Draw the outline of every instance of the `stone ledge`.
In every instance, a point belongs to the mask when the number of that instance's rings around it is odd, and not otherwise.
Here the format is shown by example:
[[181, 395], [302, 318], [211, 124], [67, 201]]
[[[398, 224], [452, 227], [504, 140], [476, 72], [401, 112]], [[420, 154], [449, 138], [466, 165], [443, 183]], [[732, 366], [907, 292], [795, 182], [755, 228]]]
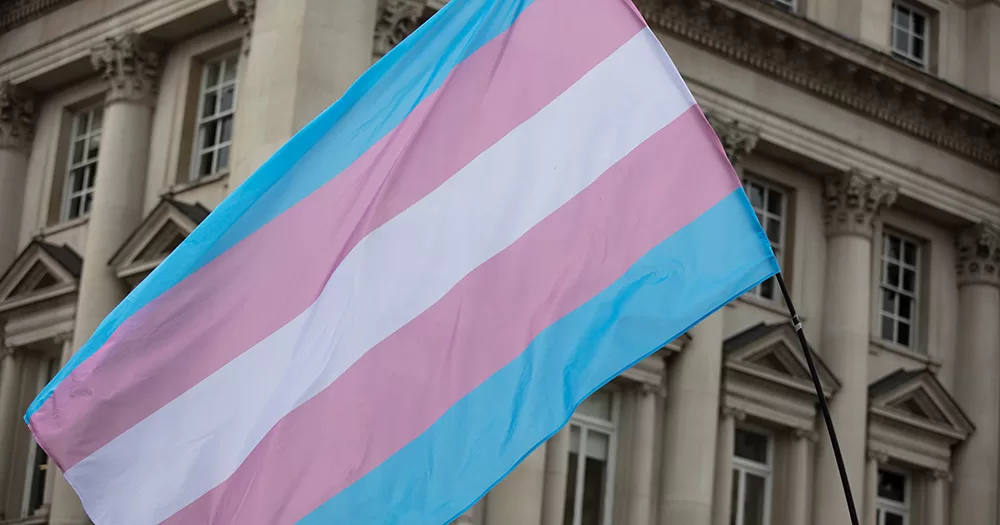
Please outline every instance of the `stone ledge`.
[[76, 0], [14, 0], [3, 2], [0, 6], [0, 32], [5, 32], [13, 28], [23, 25], [43, 16], [52, 11]]

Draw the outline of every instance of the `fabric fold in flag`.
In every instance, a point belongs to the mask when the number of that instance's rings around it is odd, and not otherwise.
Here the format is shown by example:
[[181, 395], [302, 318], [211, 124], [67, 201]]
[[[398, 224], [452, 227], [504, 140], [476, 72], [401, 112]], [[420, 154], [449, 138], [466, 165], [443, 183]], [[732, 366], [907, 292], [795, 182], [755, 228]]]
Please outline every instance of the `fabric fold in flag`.
[[453, 0], [361, 77], [341, 99], [299, 132], [227, 199], [105, 319], [96, 332], [31, 405], [25, 418], [38, 442], [60, 467], [96, 525], [185, 524], [444, 524], [460, 514], [565, 423], [588, 395], [728, 302], [779, 271], [775, 257], [722, 147], [665, 51], [629, 0]]

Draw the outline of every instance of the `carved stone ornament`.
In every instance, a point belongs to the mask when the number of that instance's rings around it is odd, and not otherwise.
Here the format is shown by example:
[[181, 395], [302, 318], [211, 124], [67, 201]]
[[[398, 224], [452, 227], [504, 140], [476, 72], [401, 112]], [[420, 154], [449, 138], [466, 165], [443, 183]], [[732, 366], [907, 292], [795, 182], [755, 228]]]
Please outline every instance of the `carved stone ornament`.
[[428, 8], [425, 0], [379, 0], [379, 10], [374, 35], [374, 52], [380, 56], [387, 53], [421, 25], [429, 16], [432, 10]]
[[827, 179], [824, 190], [827, 235], [858, 235], [870, 238], [873, 234], [873, 224], [881, 210], [894, 204], [898, 194], [897, 187], [884, 182], [880, 178], [863, 176], [856, 168]]
[[871, 449], [868, 449], [866, 454], [868, 459], [874, 461], [879, 465], [887, 464], [889, 457], [887, 453], [883, 451]]
[[106, 38], [104, 43], [93, 48], [91, 59], [93, 67], [110, 84], [106, 103], [121, 101], [139, 102], [152, 105], [157, 91], [159, 60], [158, 53], [151, 48], [150, 43], [136, 33], [129, 32], [117, 37]]
[[[861, 62], [837, 54], [817, 44], [802, 39], [721, 3], [708, 0], [633, 0], [651, 26], [688, 40], [728, 58], [899, 129], [993, 168], [1000, 168], [1000, 120], [993, 122], [949, 102], [949, 96], [985, 106], [984, 102], [960, 91], [935, 78], [923, 75], [910, 85]], [[864, 57], [868, 61], [886, 69], [897, 69], [898, 63], [888, 55], [870, 49], [832, 33], [829, 37], [839, 39], [838, 45]], [[914, 86], [930, 84], [945, 95], [937, 97]], [[780, 13], [791, 24], [806, 23], [793, 15]]]
[[1000, 286], [1000, 229], [995, 225], [987, 223], [982, 223], [961, 232], [957, 239], [958, 257], [957, 271], [960, 284], [990, 284]]
[[721, 413], [724, 418], [733, 418], [735, 421], [740, 422], [744, 421], [746, 418], [746, 412], [741, 409], [726, 406], [721, 409]]
[[33, 136], [33, 129], [35, 121], [35, 103], [32, 94], [23, 89], [8, 82], [0, 82], [0, 148], [10, 148], [25, 151], [30, 147]]
[[249, 54], [252, 31], [256, 8], [256, 0], [228, 0], [228, 4], [231, 11], [237, 16], [239, 22], [245, 29], [242, 46], [244, 54]]
[[706, 114], [707, 119], [715, 131], [723, 146], [731, 164], [735, 166], [739, 164], [756, 148], [759, 138], [759, 131], [734, 120], [724, 119], [713, 114]]

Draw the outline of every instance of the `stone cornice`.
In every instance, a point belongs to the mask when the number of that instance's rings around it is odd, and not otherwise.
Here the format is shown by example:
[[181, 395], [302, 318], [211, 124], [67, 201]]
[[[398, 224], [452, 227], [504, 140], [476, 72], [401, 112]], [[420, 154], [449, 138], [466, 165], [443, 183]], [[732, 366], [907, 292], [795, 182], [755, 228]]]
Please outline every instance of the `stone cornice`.
[[10, 148], [25, 151], [29, 148], [32, 140], [35, 120], [35, 103], [33, 94], [8, 82], [4, 81], [0, 83], [0, 148]]
[[126, 101], [142, 103], [152, 105], [157, 91], [159, 64], [158, 54], [152, 50], [149, 42], [135, 33], [129, 32], [116, 37], [106, 38], [104, 44], [94, 47], [92, 55], [92, 66], [110, 85], [105, 103]]
[[980, 223], [959, 233], [957, 241], [958, 257], [957, 272], [959, 284], [988, 284], [1000, 286], [1000, 228], [992, 224], [986, 223]]
[[764, 21], [729, 4], [742, 4], [741, 0], [655, 0], [634, 0], [641, 13], [652, 26], [700, 45], [726, 57], [949, 150], [995, 169], [1000, 169], [1000, 107], [931, 75], [909, 68], [885, 54], [839, 35], [814, 23], [757, 2], [754, 9], [766, 10], [771, 20]]
[[873, 233], [873, 223], [883, 208], [893, 205], [898, 195], [898, 188], [884, 182], [880, 178], [863, 176], [858, 170], [850, 170], [827, 179], [824, 189], [826, 230], [828, 236], [847, 235], [857, 235], [870, 238]]
[[8, 0], [0, 3], [0, 33], [28, 23], [40, 17], [57, 8], [70, 3], [75, 0]]

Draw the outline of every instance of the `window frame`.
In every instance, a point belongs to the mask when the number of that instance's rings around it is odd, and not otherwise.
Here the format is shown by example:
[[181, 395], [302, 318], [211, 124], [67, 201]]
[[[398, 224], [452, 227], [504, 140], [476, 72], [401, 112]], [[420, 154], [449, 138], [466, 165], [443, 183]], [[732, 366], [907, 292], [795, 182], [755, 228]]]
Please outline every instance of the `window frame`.
[[904, 501], [900, 502], [882, 497], [878, 493], [878, 488], [876, 485], [875, 496], [876, 525], [885, 525], [885, 512], [889, 512], [901, 516], [903, 520], [903, 525], [910, 525], [912, 510], [911, 506], [912, 502], [912, 495], [914, 479], [913, 474], [905, 470], [885, 465], [878, 466], [877, 480], [883, 470], [903, 477], [905, 485], [903, 495]]
[[[232, 166], [232, 149], [235, 130], [235, 118], [239, 95], [239, 71], [242, 54], [240, 50], [228, 50], [198, 61], [199, 75], [196, 94], [197, 98], [197, 108], [193, 120], [191, 150], [187, 181], [192, 182], [208, 179], [229, 173]], [[221, 122], [228, 117], [230, 119], [231, 127], [229, 141], [219, 142], [222, 126], [216, 126], [215, 141], [210, 147], [204, 148], [200, 139], [202, 127], [213, 122]], [[221, 96], [216, 96], [216, 110], [208, 117], [204, 116], [206, 97], [212, 92], [219, 94], [231, 85], [233, 89], [233, 98], [231, 107], [221, 113], [217, 109]], [[213, 64], [220, 64], [219, 81], [214, 86], [207, 86], [209, 67]], [[212, 170], [204, 175], [200, 173], [201, 157], [207, 153], [212, 153]], [[218, 165], [218, 151], [228, 147], [228, 163], [226, 168], [219, 170]], [[234, 58], [233, 67], [234, 75], [230, 81], [223, 80], [227, 61]]]
[[[59, 216], [60, 222], [66, 222], [89, 217], [96, 191], [97, 173], [104, 132], [104, 104], [97, 104], [84, 107], [73, 112], [70, 121], [68, 148], [66, 155], [66, 166], [64, 172], [63, 188]], [[86, 158], [77, 164], [73, 162], [74, 147], [79, 141], [84, 141], [84, 158], [88, 154], [90, 142], [96, 137], [99, 143], [96, 157], [92, 159]], [[73, 191], [73, 171], [83, 169], [83, 180], [80, 191]], [[77, 134], [79, 120], [84, 114], [88, 116], [87, 132], [82, 136]], [[72, 200], [78, 197], [81, 199], [80, 210], [77, 215], [71, 216], [71, 210]], [[87, 182], [87, 172], [85, 168], [93, 165], [94, 175], [94, 184], [88, 187]], [[101, 128], [96, 132], [92, 129], [95, 116], [100, 113]], [[91, 198], [91, 208], [84, 211], [88, 194]]]
[[[583, 500], [583, 489], [585, 485], [585, 477], [581, 475], [584, 471], [584, 464], [586, 457], [583, 451], [586, 441], [586, 433], [592, 431], [598, 432], [608, 435], [607, 479], [605, 480], [603, 510], [601, 525], [613, 525], [613, 506], [617, 460], [618, 437], [620, 424], [620, 394], [618, 390], [609, 385], [594, 393], [607, 393], [610, 398], [611, 420], [606, 420], [580, 413], [578, 408], [571, 417], [567, 430], [572, 437], [571, 429], [574, 425], [580, 428], [580, 450], [577, 454], [576, 476], [574, 490], [573, 509], [565, 508], [566, 517], [573, 517], [571, 525], [581, 525]], [[572, 449], [572, 441], [569, 448]], [[567, 449], [567, 455], [571, 453]]]
[[[48, 489], [51, 474], [48, 467], [53, 464], [51, 460], [40, 446], [33, 439], [28, 442], [29, 448], [25, 465], [25, 474], [21, 500], [21, 518], [28, 518], [37, 515], [37, 511], [44, 508], [50, 503]], [[41, 362], [37, 374], [35, 392], [41, 392], [44, 388], [55, 376], [59, 370], [60, 357], [44, 355], [39, 357]], [[36, 476], [44, 472], [44, 478], [41, 482], [40, 491], [37, 495], [41, 502], [37, 507], [32, 505], [34, 499], [36, 486]], [[38, 465], [39, 454], [45, 455], [45, 461]]]
[[774, 4], [779, 8], [785, 10], [790, 13], [795, 13], [798, 9], [798, 0], [768, 0], [773, 4]]
[[[737, 425], [735, 432], [741, 431], [763, 436], [767, 439], [767, 463], [763, 464], [737, 455], [735, 449], [735, 436], [734, 440], [734, 447], [730, 452], [732, 460], [731, 474], [738, 473], [732, 487], [736, 497], [734, 507], [730, 509], [732, 522], [736, 525], [743, 525], [744, 521], [745, 493], [746, 478], [747, 474], [753, 474], [764, 478], [765, 482], [763, 513], [763, 523], [770, 523], [773, 509], [773, 494], [774, 488], [776, 439], [774, 433], [766, 429], [751, 425]], [[733, 494], [729, 494], [729, 498], [733, 499]]]
[[[922, 325], [921, 313], [923, 306], [921, 300], [925, 261], [923, 261], [927, 243], [920, 238], [893, 227], [886, 225], [879, 229], [880, 249], [877, 256], [878, 271], [875, 308], [876, 318], [876, 339], [884, 344], [916, 353], [923, 353], [920, 332]], [[910, 298], [912, 302], [909, 319], [902, 319], [899, 315], [898, 299], [896, 305], [896, 312], [890, 312], [884, 309], [884, 293], [887, 291]], [[888, 254], [890, 236], [900, 240], [900, 255], [898, 260], [889, 261]], [[898, 265], [900, 286], [887, 284], [888, 268], [889, 263]], [[908, 322], [910, 327], [910, 339], [908, 344], [899, 343], [899, 322]], [[902, 289], [903, 273], [906, 269], [914, 272], [913, 291], [909, 292]], [[883, 317], [887, 317], [893, 320], [893, 339], [887, 339], [883, 335]], [[905, 263], [905, 247], [907, 243], [912, 244], [915, 249], [914, 264]]]
[[[755, 213], [763, 215], [768, 221], [773, 220], [779, 220], [779, 240], [777, 244], [768, 237], [771, 247], [780, 266], [784, 268], [784, 260], [788, 247], [788, 232], [791, 191], [784, 186], [772, 182], [752, 172], [740, 177], [742, 187]], [[764, 283], [759, 284], [744, 294], [758, 300], [773, 304], [779, 303], [783, 300], [778, 288], [775, 277], [768, 278], [772, 283], [772, 297], [763, 296]], [[758, 210], [754, 207], [749, 190], [751, 186], [757, 186], [763, 188], [765, 192], [765, 202], [764, 209]], [[781, 195], [781, 209], [776, 219], [771, 216], [775, 214], [766, 209], [766, 203], [771, 191]], [[766, 236], [767, 230], [767, 222], [760, 222]]]
[[[891, 5], [889, 48], [893, 56], [902, 60], [915, 67], [925, 70], [930, 70], [932, 43], [932, 23], [934, 19], [932, 11], [913, 2], [894, 0]], [[908, 51], [904, 52], [897, 47], [896, 34], [897, 29], [906, 34]], [[924, 54], [922, 59], [915, 56], [912, 52], [913, 44], [915, 39], [923, 40]], [[907, 19], [908, 27], [902, 27], [896, 24], [897, 9], [908, 11]], [[923, 34], [917, 34], [913, 28], [915, 17], [922, 17], [924, 25]]]

